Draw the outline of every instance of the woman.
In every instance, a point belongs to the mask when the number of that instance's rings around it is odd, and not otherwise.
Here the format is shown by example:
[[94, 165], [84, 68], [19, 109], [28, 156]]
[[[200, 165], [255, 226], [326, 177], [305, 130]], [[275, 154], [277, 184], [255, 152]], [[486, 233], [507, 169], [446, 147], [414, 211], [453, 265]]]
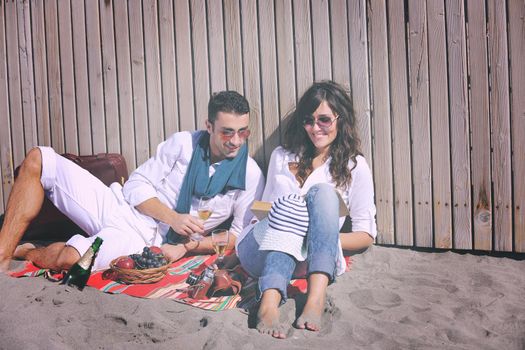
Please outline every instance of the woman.
[[[257, 317], [257, 330], [277, 338], [284, 338], [286, 334], [283, 326], [279, 324], [279, 306], [287, 300], [286, 289], [292, 276], [306, 276], [308, 283], [307, 301], [301, 315], [295, 322], [296, 328], [318, 331], [324, 306], [327, 286], [334, 281], [335, 276], [343, 273], [346, 265], [341, 250], [359, 250], [371, 245], [376, 235], [375, 212], [372, 176], [368, 166], [359, 149], [360, 144], [350, 97], [340, 85], [330, 81], [314, 83], [304, 94], [290, 116], [290, 121], [285, 131], [283, 146], [275, 149], [271, 156], [263, 201], [274, 202], [270, 217], [246, 228], [238, 239], [237, 252], [242, 265], [253, 277], [259, 278], [260, 305]], [[275, 207], [276, 200], [297, 202], [297, 198], [303, 198], [306, 206], [308, 226], [305, 233], [303, 252], [306, 261], [301, 261], [301, 254], [296, 247], [290, 247], [289, 240], [294, 234], [277, 235], [272, 220], [279, 215], [279, 207]], [[337, 191], [348, 209], [352, 224], [352, 232], [339, 233], [346, 217], [339, 217], [339, 198]], [[292, 226], [289, 231], [301, 232], [300, 220], [294, 219], [289, 222]], [[278, 222], [281, 231], [286, 231], [286, 223]], [[267, 232], [272, 232], [269, 245]], [[301, 195], [290, 199], [290, 194]], [[280, 237], [280, 248], [275, 245]], [[302, 215], [299, 210], [292, 214]]]

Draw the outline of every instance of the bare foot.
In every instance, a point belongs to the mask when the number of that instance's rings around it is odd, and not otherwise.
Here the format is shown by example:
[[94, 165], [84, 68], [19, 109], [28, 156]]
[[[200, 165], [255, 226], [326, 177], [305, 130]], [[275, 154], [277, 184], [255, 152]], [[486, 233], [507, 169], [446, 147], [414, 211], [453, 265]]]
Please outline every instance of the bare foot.
[[281, 339], [285, 339], [286, 337], [285, 327], [279, 322], [279, 308], [267, 307], [261, 306], [257, 314], [257, 323], [256, 328], [260, 333], [264, 334], [268, 334], [275, 338]]
[[32, 243], [28, 242], [24, 243], [17, 246], [13, 254], [13, 258], [21, 260], [25, 260], [28, 252], [36, 248], [36, 245]]
[[312, 331], [319, 331], [321, 327], [321, 316], [324, 310], [324, 300], [318, 300], [312, 301], [308, 300], [304, 308], [302, 313], [299, 317], [296, 322], [296, 327], [300, 329], [306, 329]]

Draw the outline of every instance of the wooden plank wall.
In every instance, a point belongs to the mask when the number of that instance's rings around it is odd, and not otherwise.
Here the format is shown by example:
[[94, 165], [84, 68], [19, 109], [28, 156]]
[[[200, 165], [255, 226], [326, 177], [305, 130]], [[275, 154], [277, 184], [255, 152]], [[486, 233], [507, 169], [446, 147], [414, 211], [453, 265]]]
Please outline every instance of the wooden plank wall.
[[389, 245], [510, 252], [525, 252], [525, 140], [525, 0], [109, 0], [15, 0], [0, 3], [0, 211], [4, 210], [13, 182], [13, 168], [22, 161], [26, 152], [36, 145], [51, 145], [59, 152], [81, 153], [120, 152], [126, 157], [130, 171], [148, 158], [162, 140], [176, 131], [203, 128], [210, 93], [225, 89], [237, 89], [249, 99], [252, 109], [250, 152], [264, 169], [272, 151], [280, 142], [286, 115], [311, 82], [331, 78], [351, 91], [364, 153], [372, 169], [375, 181], [379, 243]]

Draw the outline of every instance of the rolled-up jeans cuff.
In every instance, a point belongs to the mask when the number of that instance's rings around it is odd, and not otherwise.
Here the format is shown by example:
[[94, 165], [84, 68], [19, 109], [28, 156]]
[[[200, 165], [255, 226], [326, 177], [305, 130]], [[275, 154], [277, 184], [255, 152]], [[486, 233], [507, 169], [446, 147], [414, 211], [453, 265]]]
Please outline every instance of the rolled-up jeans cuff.
[[333, 283], [335, 279], [336, 266], [336, 262], [333, 256], [329, 254], [317, 254], [314, 259], [312, 259], [308, 262], [307, 277], [314, 273], [323, 273], [327, 275], [329, 279], [329, 283]]
[[275, 289], [279, 291], [281, 295], [281, 300], [280, 305], [282, 305], [286, 302], [287, 298], [287, 289], [289, 282], [286, 278], [278, 274], [270, 274], [272, 275], [267, 275], [259, 278], [258, 283], [258, 287], [256, 299], [258, 303], [262, 297], [262, 295], [266, 290], [271, 289]]

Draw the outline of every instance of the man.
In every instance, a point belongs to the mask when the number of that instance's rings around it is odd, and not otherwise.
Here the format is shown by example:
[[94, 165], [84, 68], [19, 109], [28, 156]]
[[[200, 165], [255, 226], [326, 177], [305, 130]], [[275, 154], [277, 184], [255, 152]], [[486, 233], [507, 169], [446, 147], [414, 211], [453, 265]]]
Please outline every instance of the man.
[[[39, 147], [31, 150], [22, 164], [19, 175], [12, 189], [7, 205], [3, 227], [0, 232], [0, 272], [7, 272], [12, 257], [29, 260], [41, 267], [56, 270], [68, 269], [76, 262], [98, 236], [104, 240], [95, 262], [94, 269], [105, 269], [115, 257], [141, 252], [144, 246], [161, 245], [164, 253], [171, 261], [178, 260], [189, 252], [208, 253], [213, 251], [210, 236], [200, 241], [193, 241], [187, 238], [193, 234], [206, 234], [232, 216], [230, 247], [235, 243], [235, 239], [252, 216], [249, 209], [253, 200], [261, 198], [265, 180], [260, 169], [252, 158], [248, 156], [246, 141], [249, 135], [249, 104], [243, 96], [233, 91], [223, 91], [212, 96], [208, 105], [208, 118], [205, 131], [176, 133], [158, 146], [156, 154], [133, 172], [123, 188], [118, 182], [107, 187], [95, 177], [72, 162], [58, 155], [50, 147]], [[25, 245], [17, 246], [25, 230], [40, 210], [44, 195], [88, 234], [88, 238], [78, 235], [65, 242], [57, 242], [43, 248]], [[210, 196], [214, 198], [212, 215], [204, 222], [194, 215], [200, 196]]]

